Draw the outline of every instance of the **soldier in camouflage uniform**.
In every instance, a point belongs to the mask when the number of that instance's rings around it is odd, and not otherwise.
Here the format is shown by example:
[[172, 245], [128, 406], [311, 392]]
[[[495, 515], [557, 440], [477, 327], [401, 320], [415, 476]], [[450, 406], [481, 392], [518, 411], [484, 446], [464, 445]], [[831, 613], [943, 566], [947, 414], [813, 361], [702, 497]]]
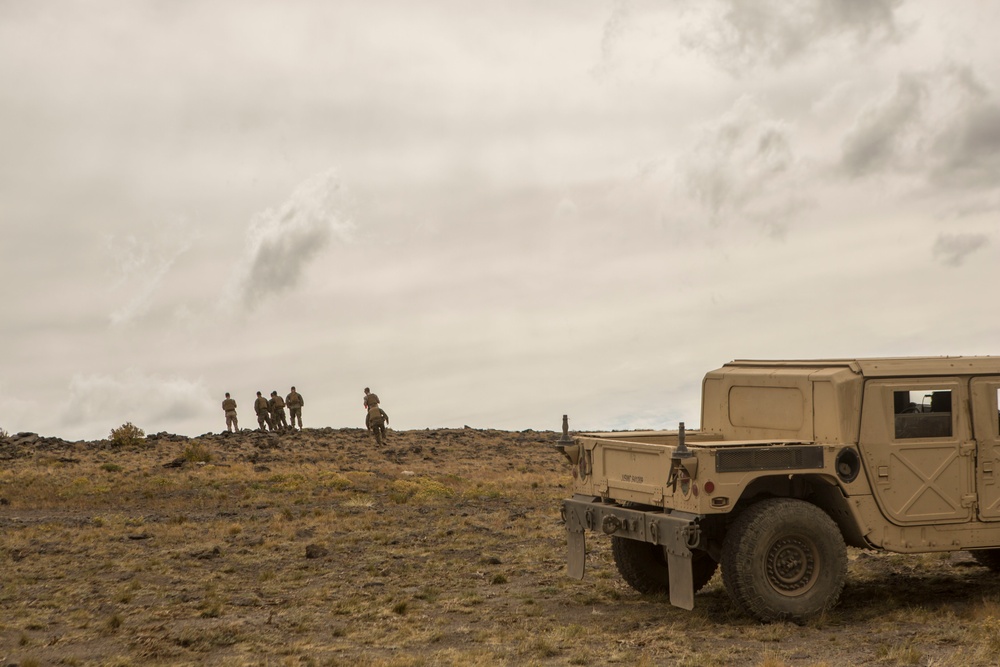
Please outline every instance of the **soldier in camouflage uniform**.
[[256, 412], [259, 430], [263, 431], [269, 429], [274, 430], [270, 415], [270, 408], [268, 400], [262, 396], [262, 392], [258, 391], [254, 406]]
[[304, 405], [304, 401], [301, 395], [297, 393], [296, 389], [293, 385], [291, 391], [286, 397], [285, 402], [289, 410], [290, 425], [294, 430], [297, 419], [299, 429], [302, 429], [301, 409]]
[[272, 426], [274, 430], [284, 430], [288, 426], [285, 413], [285, 401], [278, 395], [276, 391], [272, 391], [269, 403], [272, 422]]
[[370, 421], [370, 416], [369, 412], [372, 407], [377, 407], [380, 401], [378, 396], [370, 391], [369, 387], [364, 387], [364, 393], [363, 406], [366, 411], [365, 424], [366, 422], [366, 428], [370, 430], [371, 426]]
[[388, 422], [388, 415], [377, 404], [373, 404], [369, 409], [366, 419], [366, 424], [375, 436], [377, 444], [382, 445], [384, 441], [386, 433], [386, 425]]
[[236, 409], [237, 405], [236, 401], [230, 397], [230, 393], [226, 392], [224, 401], [222, 403], [222, 408], [225, 413], [227, 427], [227, 431], [239, 431], [237, 415]]
[[363, 389], [365, 395], [363, 401], [363, 405], [366, 410], [378, 405], [380, 401], [377, 395], [369, 391], [371, 390], [367, 387]]

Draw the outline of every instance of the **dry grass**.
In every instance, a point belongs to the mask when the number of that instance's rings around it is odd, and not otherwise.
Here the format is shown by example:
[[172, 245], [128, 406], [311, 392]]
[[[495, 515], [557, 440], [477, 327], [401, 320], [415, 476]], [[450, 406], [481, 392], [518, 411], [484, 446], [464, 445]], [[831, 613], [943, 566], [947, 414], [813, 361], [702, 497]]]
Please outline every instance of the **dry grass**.
[[549, 445], [557, 434], [461, 430], [390, 433], [389, 449], [378, 450], [362, 431], [311, 430], [279, 437], [258, 434], [147, 442], [133, 449], [86, 442], [32, 450], [0, 446], [0, 572], [0, 665], [370, 665], [388, 667], [452, 665], [634, 665], [812, 667], [855, 664], [964, 666], [995, 665], [1000, 648], [1000, 583], [966, 556], [904, 556], [853, 552], [848, 586], [839, 608], [810, 625], [758, 624], [734, 613], [718, 577], [697, 597], [693, 613], [671, 608], [664, 599], [640, 596], [623, 584], [614, 569], [607, 540], [589, 536], [588, 577], [580, 583], [564, 576], [565, 541], [558, 510], [569, 472]]

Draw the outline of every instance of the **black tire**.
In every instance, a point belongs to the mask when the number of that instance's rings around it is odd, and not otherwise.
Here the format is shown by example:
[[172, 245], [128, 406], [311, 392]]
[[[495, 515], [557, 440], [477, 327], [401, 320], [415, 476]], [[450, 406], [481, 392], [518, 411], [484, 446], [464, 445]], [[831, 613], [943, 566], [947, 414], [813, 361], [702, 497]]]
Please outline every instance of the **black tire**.
[[[621, 537], [613, 536], [611, 540], [612, 552], [618, 571], [626, 582], [637, 591], [644, 594], [669, 594], [669, 574], [666, 553], [662, 546]], [[705, 551], [692, 551], [692, 572], [694, 592], [697, 592], [707, 584], [714, 574], [719, 565]]]
[[835, 605], [844, 586], [847, 568], [846, 547], [837, 525], [823, 510], [807, 502], [795, 499], [776, 498], [761, 501], [749, 507], [734, 521], [724, 541], [722, 555], [722, 575], [725, 586], [734, 603], [740, 610], [765, 622], [784, 620], [802, 622], [818, 616]]
[[975, 560], [981, 565], [985, 566], [993, 572], [1000, 572], [1000, 549], [986, 549], [984, 550], [974, 550], [971, 553]]

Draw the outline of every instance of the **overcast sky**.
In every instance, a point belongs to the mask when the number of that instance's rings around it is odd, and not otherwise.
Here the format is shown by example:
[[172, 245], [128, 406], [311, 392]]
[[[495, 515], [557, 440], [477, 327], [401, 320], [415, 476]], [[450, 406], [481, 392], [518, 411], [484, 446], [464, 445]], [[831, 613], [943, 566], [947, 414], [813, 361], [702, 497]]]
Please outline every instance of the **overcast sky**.
[[254, 426], [254, 392], [303, 393], [305, 426], [361, 426], [363, 387], [377, 391], [394, 428], [454, 427], [558, 429], [564, 412], [575, 429], [697, 426], [701, 376], [731, 359], [1000, 354], [1000, 69], [1000, 4], [986, 1], [874, 0], [570, 0], [489, 2], [376, 0], [0, 2], [0, 429], [96, 440], [128, 420], [147, 431], [193, 435], [224, 429], [223, 392], [236, 397], [242, 426]]

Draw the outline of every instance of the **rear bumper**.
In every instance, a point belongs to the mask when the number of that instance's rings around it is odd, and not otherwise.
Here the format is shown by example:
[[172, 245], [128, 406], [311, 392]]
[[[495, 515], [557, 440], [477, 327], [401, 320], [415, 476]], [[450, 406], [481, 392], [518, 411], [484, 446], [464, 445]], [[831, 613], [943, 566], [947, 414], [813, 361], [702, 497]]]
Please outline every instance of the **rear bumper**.
[[567, 563], [569, 576], [582, 580], [585, 569], [585, 535], [587, 530], [599, 531], [612, 536], [645, 542], [662, 546], [666, 553], [669, 575], [671, 604], [687, 609], [693, 609], [693, 586], [691, 560], [691, 549], [697, 547], [700, 541], [699, 515], [677, 512], [647, 511], [605, 504], [599, 498], [577, 495], [563, 501], [563, 517], [566, 525], [568, 541]]

